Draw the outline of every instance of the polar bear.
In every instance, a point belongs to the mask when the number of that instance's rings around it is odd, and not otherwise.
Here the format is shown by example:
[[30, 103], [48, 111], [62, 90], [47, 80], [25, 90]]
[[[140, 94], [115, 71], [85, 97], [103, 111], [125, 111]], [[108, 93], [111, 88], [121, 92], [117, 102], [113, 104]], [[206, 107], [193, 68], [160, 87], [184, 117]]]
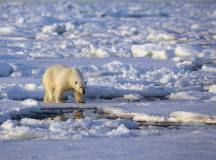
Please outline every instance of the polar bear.
[[42, 79], [43, 84], [45, 89], [44, 102], [52, 102], [59, 103], [63, 101], [61, 100], [64, 93], [64, 92], [68, 91], [72, 91], [74, 92], [74, 96], [75, 102], [80, 103], [85, 103], [83, 97], [85, 93], [86, 84], [84, 81], [84, 79], [79, 69], [77, 68], [69, 68], [65, 66], [61, 65], [52, 65], [54, 66], [50, 66], [45, 72]]

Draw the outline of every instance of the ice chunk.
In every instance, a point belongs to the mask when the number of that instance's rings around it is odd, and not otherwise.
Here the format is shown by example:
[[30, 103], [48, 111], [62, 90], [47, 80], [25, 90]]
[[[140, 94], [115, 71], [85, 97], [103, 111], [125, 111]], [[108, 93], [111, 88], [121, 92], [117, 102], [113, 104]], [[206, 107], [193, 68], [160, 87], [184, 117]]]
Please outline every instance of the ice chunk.
[[166, 47], [159, 45], [160, 46], [156, 46], [156, 44], [154, 44], [148, 43], [150, 44], [136, 45], [132, 45], [131, 49], [133, 57], [141, 57], [148, 56], [152, 58], [159, 59], [168, 59], [173, 57], [175, 55], [171, 52], [172, 51], [165, 48]]
[[43, 90], [39, 89], [34, 90], [34, 85], [30, 87], [30, 86], [27, 85], [27, 86], [22, 87], [22, 85], [16, 85], [14, 86], [10, 86], [5, 89], [6, 94], [6, 98], [16, 100], [33, 99], [42, 99], [43, 95]]
[[123, 65], [123, 63], [119, 61], [115, 60], [112, 61], [104, 65], [103, 66], [107, 68], [109, 71], [113, 71], [118, 69], [119, 71], [119, 67], [120, 69]]
[[9, 130], [10, 129], [16, 126], [15, 121], [9, 120], [5, 121], [1, 126], [1, 128]]
[[52, 25], [47, 25], [42, 28], [42, 32], [45, 33], [52, 33], [61, 35], [62, 34], [65, 32], [72, 31], [75, 27], [73, 24], [69, 23], [56, 23]]
[[138, 94], [127, 94], [126, 96], [125, 94], [123, 98], [128, 101], [132, 101], [130, 102], [135, 101], [139, 101], [142, 97]]
[[125, 136], [129, 135], [130, 131], [130, 130], [125, 127], [125, 126], [121, 124], [117, 129], [111, 130], [111, 131], [107, 133], [107, 135], [112, 137], [113, 136]]
[[150, 32], [147, 37], [147, 39], [157, 41], [169, 41], [176, 40], [177, 39], [175, 34], [167, 32], [162, 32], [154, 31], [150, 31]]
[[138, 31], [136, 27], [127, 27], [123, 26], [119, 28], [121, 29], [121, 35], [126, 36], [131, 36], [139, 33], [138, 32]]
[[52, 25], [48, 25], [43, 27], [42, 32], [45, 33], [51, 33], [64, 34], [62, 33], [66, 32], [66, 30], [65, 25], [59, 24], [56, 24]]
[[150, 115], [143, 113], [132, 112], [128, 112], [119, 108], [117, 108], [107, 107], [102, 109], [104, 113], [106, 113], [114, 115], [118, 117], [125, 118], [134, 119], [132, 120], [138, 121], [142, 121], [157, 122], [161, 122], [165, 121], [165, 117], [162, 116]]
[[209, 99], [211, 101], [216, 101], [216, 96], [214, 96]]
[[96, 48], [92, 45], [90, 45], [90, 53], [88, 53], [92, 56], [101, 58], [106, 57], [110, 57], [109, 53], [104, 50], [105, 49], [100, 48]]
[[215, 117], [211, 117], [207, 115], [205, 115], [198, 113], [188, 112], [182, 111], [178, 111], [176, 112], [172, 112], [170, 115], [170, 116], [169, 120], [172, 121], [182, 122], [186, 123], [190, 122], [199, 123], [216, 123], [216, 119]]
[[169, 94], [169, 99], [176, 100], [197, 100], [200, 98], [191, 95], [187, 92], [178, 92], [174, 93], [173, 92], [170, 96]]
[[138, 57], [151, 56], [152, 53], [151, 52], [146, 45], [132, 45], [131, 49], [132, 51], [132, 53], [134, 57]]
[[200, 24], [195, 23], [191, 25], [191, 29], [193, 30], [197, 30], [200, 29]]
[[39, 102], [33, 99], [27, 99], [21, 102], [23, 105], [30, 106], [38, 106], [39, 103], [37, 103]]
[[44, 40], [48, 38], [50, 36], [48, 34], [44, 33], [37, 33], [35, 37], [37, 40]]
[[216, 85], [212, 85], [210, 86], [209, 87], [209, 92], [216, 93]]
[[173, 57], [173, 55], [171, 51], [161, 50], [155, 50], [153, 51], [152, 52], [152, 58], [157, 59], [169, 59]]
[[202, 68], [203, 71], [212, 72], [216, 72], [216, 65], [203, 65]]
[[195, 56], [196, 57], [200, 55], [202, 53], [203, 49], [201, 46], [195, 45], [188, 45], [184, 44], [182, 45], [178, 45], [175, 50], [175, 52], [176, 56], [183, 57]]
[[15, 27], [10, 26], [8, 27], [0, 27], [0, 34], [8, 34], [15, 33], [17, 31]]
[[138, 113], [133, 113], [133, 120], [137, 121], [141, 121], [156, 122], [161, 122], [165, 121], [165, 117], [162, 116], [150, 115], [143, 113], [142, 114]]
[[3, 130], [4, 128], [4, 130], [0, 132], [0, 139], [6, 139], [4, 140], [11, 139], [16, 140], [33, 139], [40, 137], [41, 137], [41, 134], [40, 134], [34, 130], [28, 127], [24, 126], [19, 126], [13, 121], [9, 120], [5, 122], [1, 125], [1, 126]]
[[37, 89], [37, 85], [33, 83], [29, 83], [25, 84], [23, 88], [28, 91], [33, 91]]
[[0, 77], [6, 77], [10, 76], [11, 73], [13, 73], [13, 67], [11, 65], [4, 63], [0, 63]]

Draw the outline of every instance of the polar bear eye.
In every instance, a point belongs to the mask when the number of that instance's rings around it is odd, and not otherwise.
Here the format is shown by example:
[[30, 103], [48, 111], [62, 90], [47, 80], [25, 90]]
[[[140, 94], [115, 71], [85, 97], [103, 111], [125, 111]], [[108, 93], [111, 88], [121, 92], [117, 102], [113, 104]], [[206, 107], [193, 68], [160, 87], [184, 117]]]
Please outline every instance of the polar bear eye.
[[79, 82], [75, 81], [75, 85], [76, 84]]

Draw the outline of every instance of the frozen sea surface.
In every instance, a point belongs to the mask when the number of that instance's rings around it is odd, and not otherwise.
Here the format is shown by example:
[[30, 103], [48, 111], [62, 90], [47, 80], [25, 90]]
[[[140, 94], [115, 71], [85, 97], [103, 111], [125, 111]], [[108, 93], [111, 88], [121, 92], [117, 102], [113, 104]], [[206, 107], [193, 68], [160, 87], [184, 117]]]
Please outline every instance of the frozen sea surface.
[[[0, 149], [0, 157], [5, 160], [24, 159], [43, 159], [47, 160], [60, 159], [150, 159], [154, 160], [161, 159], [171, 160], [186, 159], [194, 159], [199, 160], [203, 159], [214, 160], [216, 156], [215, 152], [216, 148], [216, 59], [216, 2], [212, 0], [154, 1], [149, 0], [121, 1], [72, 1], [68, 0], [60, 1], [38, 1], [0, 1]], [[72, 67], [78, 67], [82, 72], [87, 83], [86, 94], [86, 104], [80, 105], [75, 104], [72, 93], [68, 93], [63, 96], [67, 103], [61, 104], [45, 104], [41, 101], [44, 94], [44, 89], [41, 83], [41, 78], [46, 68], [53, 64], [62, 64]], [[42, 119], [32, 117], [32, 113], [40, 113], [46, 107], [56, 108], [73, 107], [80, 107], [97, 108], [111, 116], [97, 118], [90, 116], [80, 119], [55, 117]]]
[[46, 57], [53, 58], [95, 57], [137, 57], [148, 56], [161, 59], [169, 59], [178, 56], [182, 56], [195, 55], [200, 57], [215, 56], [215, 41], [216, 37], [215, 22], [215, 2], [210, 0], [206, 1], [199, 0], [185, 1], [163, 1], [153, 2], [149, 0], [137, 1], [139, 0], [131, 1], [127, 0], [125, 1], [87, 1], [24, 1], [2, 2], [0, 6], [1, 15], [0, 20], [0, 31], [1, 59], [16, 58], [42, 58]]

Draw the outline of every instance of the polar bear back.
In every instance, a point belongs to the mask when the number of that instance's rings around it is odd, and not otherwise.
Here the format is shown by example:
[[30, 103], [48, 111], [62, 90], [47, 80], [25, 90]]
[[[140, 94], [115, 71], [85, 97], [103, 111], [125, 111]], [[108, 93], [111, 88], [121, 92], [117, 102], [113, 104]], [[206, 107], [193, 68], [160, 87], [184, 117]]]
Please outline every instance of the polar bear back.
[[43, 76], [43, 83], [47, 86], [55, 88], [57, 86], [61, 86], [66, 90], [71, 88], [71, 87], [76, 90], [79, 90], [80, 86], [81, 88], [85, 88], [85, 84], [84, 79], [81, 73], [78, 68], [72, 67], [74, 68], [69, 68], [63, 65], [52, 65], [46, 70]]
[[43, 83], [44, 83], [50, 86], [54, 86], [53, 87], [62, 83], [62, 82], [65, 77], [65, 75], [67, 75], [68, 68], [66, 66], [60, 65], [52, 65], [54, 66], [50, 66], [45, 72], [43, 76]]

